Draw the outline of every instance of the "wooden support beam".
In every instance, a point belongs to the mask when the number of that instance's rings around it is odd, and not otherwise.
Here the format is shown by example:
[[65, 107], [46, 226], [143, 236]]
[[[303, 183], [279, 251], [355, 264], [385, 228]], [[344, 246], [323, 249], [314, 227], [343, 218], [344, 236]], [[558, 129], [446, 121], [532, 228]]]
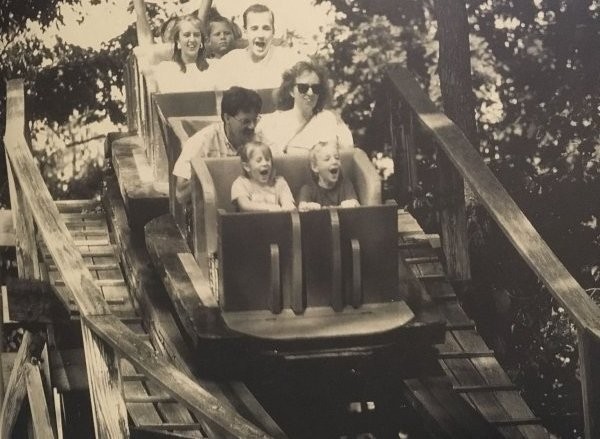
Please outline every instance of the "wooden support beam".
[[43, 386], [39, 366], [29, 363], [24, 365], [25, 371], [24, 370], [29, 405], [31, 412], [33, 428], [37, 439], [46, 439], [57, 438], [52, 425]]
[[578, 341], [583, 404], [583, 410], [585, 425], [585, 438], [590, 439], [600, 437], [600, 339], [593, 334], [580, 328], [578, 331]]
[[11, 210], [0, 210], [0, 246], [16, 246], [16, 241], [15, 230], [13, 224], [13, 215]]
[[[7, 154], [6, 159], [10, 198], [11, 202], [11, 210], [15, 227], [15, 236], [16, 254], [18, 271], [20, 278], [33, 279], [38, 279], [40, 275], [37, 250], [35, 239], [35, 229], [31, 213], [20, 190], [19, 182], [14, 178], [10, 160]], [[9, 129], [13, 130], [17, 128], [13, 126]], [[21, 134], [23, 129], [21, 125]]]
[[129, 433], [126, 406], [123, 398], [120, 371], [116, 352], [107, 345], [82, 322], [82, 333], [84, 341], [87, 375], [94, 422], [95, 438], [129, 438]]
[[449, 161], [443, 154], [438, 154], [437, 163], [439, 171], [437, 192], [440, 199], [440, 220], [442, 247], [444, 253], [446, 269], [448, 278], [455, 281], [465, 281], [471, 278], [468, 243], [464, 189], [464, 183], [462, 178]]
[[27, 391], [25, 377], [25, 365], [29, 363], [31, 359], [39, 356], [45, 342], [44, 338], [39, 334], [34, 334], [28, 331], [25, 331], [20, 347], [14, 362], [11, 374], [9, 379], [0, 414], [0, 438], [7, 438], [12, 437], [12, 432]]

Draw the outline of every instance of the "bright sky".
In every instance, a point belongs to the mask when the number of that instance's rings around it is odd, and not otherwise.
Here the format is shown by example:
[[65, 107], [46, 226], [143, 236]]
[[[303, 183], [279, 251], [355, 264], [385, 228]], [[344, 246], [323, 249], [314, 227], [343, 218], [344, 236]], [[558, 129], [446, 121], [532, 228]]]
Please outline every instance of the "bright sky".
[[[110, 0], [99, 5], [91, 5], [89, 0], [82, 0], [81, 5], [69, 6], [63, 6], [63, 11], [65, 26], [61, 26], [57, 29], [49, 29], [44, 36], [49, 39], [59, 34], [65, 41], [85, 47], [99, 48], [102, 41], [106, 41], [122, 33], [126, 27], [135, 20], [134, 14], [126, 12], [130, 0]], [[278, 35], [287, 29], [295, 31], [300, 35], [310, 40], [323, 35], [319, 28], [327, 25], [333, 21], [333, 14], [327, 14], [331, 6], [327, 3], [317, 6], [312, 5], [312, 0], [214, 0], [214, 4], [222, 15], [229, 17], [235, 16], [239, 17], [246, 7], [258, 1], [270, 7], [274, 12], [276, 19], [276, 30]], [[163, 0], [169, 6], [174, 7], [178, 2], [174, 0]]]

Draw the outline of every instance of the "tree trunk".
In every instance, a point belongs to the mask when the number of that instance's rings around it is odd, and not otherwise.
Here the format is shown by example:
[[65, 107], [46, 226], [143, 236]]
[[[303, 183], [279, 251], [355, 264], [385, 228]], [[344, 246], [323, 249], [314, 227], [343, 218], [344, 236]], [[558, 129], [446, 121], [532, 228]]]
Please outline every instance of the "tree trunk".
[[474, 104], [475, 100], [472, 86], [468, 19], [466, 7], [462, 0], [435, 0], [435, 4], [438, 26], [439, 56], [438, 71], [440, 79], [442, 98], [445, 114], [461, 128], [469, 140], [475, 145], [477, 139]]
[[[438, 69], [444, 110], [448, 117], [461, 128], [469, 140], [474, 143], [476, 139], [476, 129], [474, 113], [474, 96], [472, 88], [468, 19], [466, 7], [462, 0], [434, 0], [438, 24], [439, 58]], [[471, 278], [465, 204], [465, 196], [470, 202], [473, 198], [469, 189], [465, 190], [463, 179], [445, 157], [440, 157], [437, 162], [440, 169], [439, 193], [441, 197], [440, 202], [443, 207], [440, 211], [440, 220], [444, 252], [446, 256], [446, 266], [449, 277], [457, 281], [465, 281]]]

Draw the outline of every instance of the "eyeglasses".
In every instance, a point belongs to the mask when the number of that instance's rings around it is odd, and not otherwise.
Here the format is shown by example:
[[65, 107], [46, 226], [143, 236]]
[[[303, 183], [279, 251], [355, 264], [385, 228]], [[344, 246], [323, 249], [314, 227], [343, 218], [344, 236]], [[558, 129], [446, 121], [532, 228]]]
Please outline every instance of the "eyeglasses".
[[295, 84], [298, 90], [301, 94], [306, 94], [310, 88], [312, 90], [313, 94], [317, 95], [322, 93], [323, 89], [321, 85], [322, 84], [311, 84], [301, 83], [297, 83]]
[[261, 119], [261, 115], [257, 115], [256, 117], [252, 119], [250, 118], [240, 119], [234, 116], [230, 116], [244, 126], [247, 127], [253, 124], [254, 125], [256, 126]]

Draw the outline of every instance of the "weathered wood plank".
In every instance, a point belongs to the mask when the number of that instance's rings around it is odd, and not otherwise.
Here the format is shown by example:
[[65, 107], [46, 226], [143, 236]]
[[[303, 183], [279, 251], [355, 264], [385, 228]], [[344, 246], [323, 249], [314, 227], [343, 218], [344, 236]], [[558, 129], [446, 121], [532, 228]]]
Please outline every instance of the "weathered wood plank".
[[0, 246], [15, 246], [16, 242], [15, 229], [13, 225], [13, 214], [11, 210], [0, 210]]
[[421, 413], [427, 417], [426, 427], [435, 437], [452, 438], [501, 438], [502, 436], [496, 429], [492, 427], [469, 405], [453, 391], [447, 377], [431, 377], [430, 378], [405, 380], [404, 382], [407, 387], [405, 394], [413, 406]]
[[[147, 424], [160, 424], [162, 420], [153, 403], [147, 403], [145, 404], [139, 403], [127, 405], [127, 410], [134, 424], [137, 426]], [[126, 398], [147, 396], [148, 392], [142, 382], [138, 381], [127, 381], [123, 380], [123, 389], [124, 397]], [[134, 368], [127, 360], [121, 360], [121, 370], [123, 374], [132, 374], [136, 372]]]
[[[10, 160], [7, 153], [6, 163], [11, 205], [11, 210], [13, 217], [13, 222], [15, 229], [15, 239], [17, 266], [20, 278], [35, 279], [39, 278], [39, 270], [37, 250], [35, 239], [35, 232], [33, 220], [29, 207], [26, 203], [20, 190], [20, 185], [18, 180], [14, 178]], [[7, 138], [9, 129], [13, 130], [18, 129], [14, 126], [10, 128], [7, 123]], [[21, 128], [21, 137], [22, 133], [24, 125]]]
[[592, 332], [600, 339], [600, 309], [574, 279], [550, 249], [500, 183], [462, 132], [442, 113], [434, 106], [408, 71], [396, 65], [389, 68], [388, 73], [397, 90], [410, 105], [417, 115], [423, 129], [431, 135], [476, 194], [483, 205], [532, 270], [537, 274], [551, 293], [565, 308], [578, 325]]
[[41, 439], [50, 439], [56, 437], [51, 421], [42, 382], [41, 375], [39, 368], [30, 363], [26, 363], [24, 372], [29, 405], [31, 412], [33, 425], [36, 438]]
[[[121, 260], [130, 285], [135, 298], [138, 302], [156, 349], [186, 374], [193, 376], [192, 371], [195, 358], [183, 339], [170, 311], [161, 294], [162, 286], [156, 276], [156, 270], [147, 264], [150, 258], [142, 243], [135, 243], [133, 235], [128, 225], [124, 207], [118, 191], [117, 184], [114, 178], [108, 178], [104, 197], [106, 206], [110, 216], [115, 238], [119, 244]], [[237, 383], [236, 391], [224, 393], [223, 384], [205, 380], [199, 380], [200, 384], [212, 394], [219, 398], [223, 405], [232, 409], [238, 404], [238, 399], [245, 399], [246, 405], [252, 406], [251, 415], [251, 421], [256, 423], [264, 429], [273, 437], [281, 438], [286, 437], [266, 412], [242, 383]], [[205, 424], [203, 429], [208, 432], [210, 437], [228, 437], [222, 431]], [[239, 396], [243, 391], [239, 388], [246, 389], [244, 396]]]
[[600, 436], [600, 341], [598, 337], [583, 329], [578, 329], [578, 338], [580, 365], [585, 426], [585, 434], [586, 438], [594, 438]]
[[251, 438], [269, 437], [268, 435], [225, 406], [217, 399], [183, 373], [159, 356], [150, 348], [137, 338], [129, 336], [130, 331], [116, 318], [110, 314], [102, 316], [84, 316], [85, 320], [95, 332], [104, 336], [104, 340], [114, 349], [120, 353], [128, 356], [130, 360], [134, 360], [136, 368], [146, 374], [170, 394], [176, 394], [179, 401], [183, 403], [198, 416], [209, 420], [236, 437]]
[[[186, 425], [188, 430], [195, 430], [187, 432], [191, 437], [202, 438], [205, 436], [200, 425], [196, 422], [187, 409], [179, 403], [166, 401], [158, 401], [157, 408], [163, 416], [166, 424], [181, 425], [180, 429], [184, 429]], [[146, 383], [148, 390], [152, 393], [154, 397], [159, 397], [168, 398], [168, 395], [153, 383], [150, 381]], [[162, 428], [167, 429], [177, 429], [175, 428]]]
[[0, 414], [0, 437], [5, 438], [11, 437], [16, 420], [27, 392], [25, 378], [25, 365], [29, 363], [33, 357], [38, 357], [41, 352], [45, 341], [41, 335], [25, 331], [17, 356], [15, 359], [8, 383]]
[[115, 351], [111, 348], [90, 329], [83, 321], [81, 326], [84, 344], [88, 382], [94, 422], [95, 438], [129, 438], [129, 431], [126, 409], [122, 394], [122, 388], [118, 358]]

